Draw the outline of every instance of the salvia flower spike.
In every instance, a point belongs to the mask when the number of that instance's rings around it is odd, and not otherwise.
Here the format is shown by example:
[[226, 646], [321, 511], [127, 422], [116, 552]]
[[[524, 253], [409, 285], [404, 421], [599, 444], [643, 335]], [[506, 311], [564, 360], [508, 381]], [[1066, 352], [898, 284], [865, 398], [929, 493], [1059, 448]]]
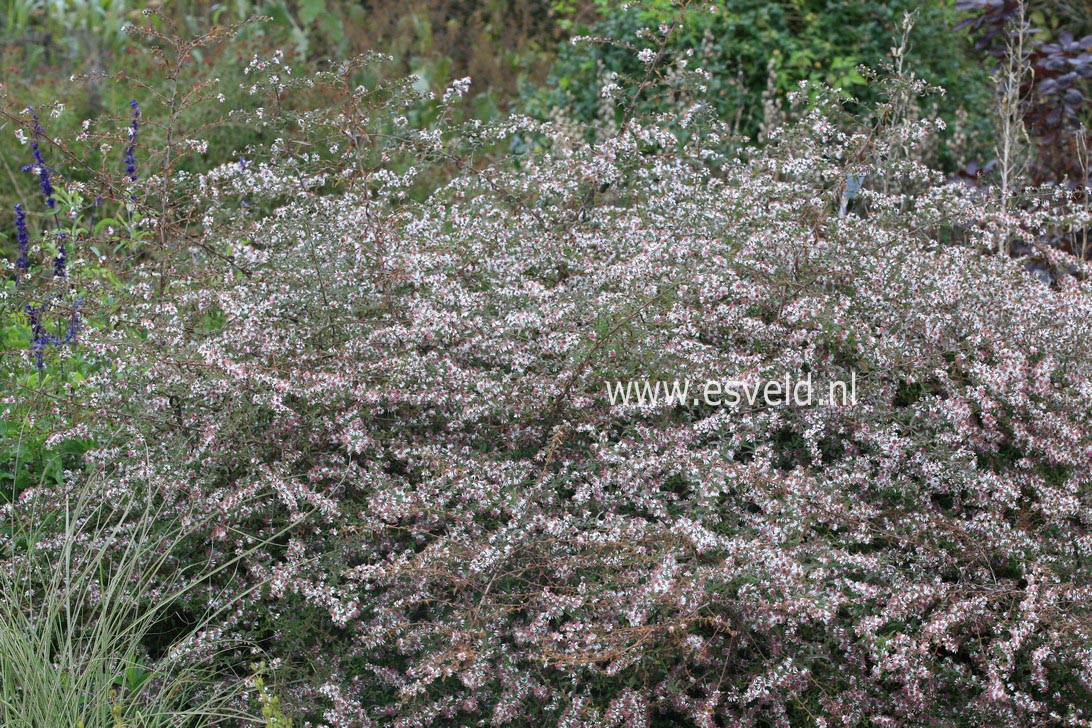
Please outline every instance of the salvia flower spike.
[[19, 256], [16, 262], [16, 269], [22, 271], [26, 271], [29, 267], [28, 253], [29, 249], [29, 236], [26, 224], [26, 213], [21, 204], [15, 205], [15, 219]]
[[45, 161], [40, 148], [40, 141], [44, 134], [38, 115], [32, 106], [28, 106], [27, 111], [31, 116], [34, 122], [33, 136], [30, 144], [34, 160], [33, 164], [25, 165], [21, 170], [25, 172], [34, 172], [38, 174], [40, 188], [46, 200], [46, 207], [53, 210], [57, 204], [53, 195], [54, 191], [51, 179], [51, 171]]
[[126, 148], [124, 160], [126, 174], [131, 182], [136, 182], [138, 178], [136, 171], [136, 163], [135, 154], [137, 141], [139, 134], [140, 120], [140, 107], [137, 100], [133, 99], [129, 102], [132, 110], [131, 119], [128, 132], [129, 138], [129, 142]]

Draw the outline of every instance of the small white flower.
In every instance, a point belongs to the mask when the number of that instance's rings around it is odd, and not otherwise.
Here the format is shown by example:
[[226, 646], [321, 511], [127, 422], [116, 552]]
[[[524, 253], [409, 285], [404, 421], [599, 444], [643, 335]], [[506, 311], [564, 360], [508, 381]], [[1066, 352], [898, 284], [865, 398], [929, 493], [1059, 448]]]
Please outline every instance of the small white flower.
[[455, 98], [462, 97], [470, 87], [471, 81], [471, 77], [464, 77], [453, 82], [442, 97], [445, 104]]

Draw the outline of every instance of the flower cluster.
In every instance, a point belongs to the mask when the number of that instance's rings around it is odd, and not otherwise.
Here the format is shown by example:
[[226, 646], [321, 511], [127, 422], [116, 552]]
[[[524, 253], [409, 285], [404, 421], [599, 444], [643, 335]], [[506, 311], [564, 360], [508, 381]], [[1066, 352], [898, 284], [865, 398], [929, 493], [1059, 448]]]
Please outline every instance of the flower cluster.
[[57, 254], [54, 258], [53, 263], [53, 274], [55, 278], [62, 278], [66, 277], [67, 271], [67, 245], [65, 241], [67, 240], [67, 234], [63, 232], [57, 234], [58, 239], [57, 250]]
[[140, 106], [136, 99], [130, 100], [131, 115], [131, 119], [128, 131], [128, 145], [126, 146], [124, 160], [126, 174], [130, 182], [135, 183], [138, 178], [137, 174], [135, 154], [137, 142], [139, 134], [140, 118]]
[[48, 345], [57, 343], [57, 339], [47, 331], [41, 320], [42, 308], [27, 304], [25, 310], [27, 321], [32, 333], [31, 345], [30, 350], [34, 358], [35, 367], [40, 371], [45, 368], [44, 351]]
[[29, 267], [28, 251], [29, 253], [29, 236], [26, 223], [26, 214], [21, 204], [15, 205], [15, 220], [18, 249], [18, 257], [15, 264], [16, 269], [20, 271], [27, 271]]
[[45, 352], [49, 346], [74, 345], [84, 328], [81, 310], [83, 303], [83, 298], [76, 298], [70, 307], [67, 320], [63, 324], [63, 332], [59, 335], [50, 332], [43, 318], [57, 301], [51, 299], [39, 305], [26, 304], [24, 308], [25, 318], [30, 329], [31, 339], [29, 350], [35, 369], [40, 372], [45, 370]]

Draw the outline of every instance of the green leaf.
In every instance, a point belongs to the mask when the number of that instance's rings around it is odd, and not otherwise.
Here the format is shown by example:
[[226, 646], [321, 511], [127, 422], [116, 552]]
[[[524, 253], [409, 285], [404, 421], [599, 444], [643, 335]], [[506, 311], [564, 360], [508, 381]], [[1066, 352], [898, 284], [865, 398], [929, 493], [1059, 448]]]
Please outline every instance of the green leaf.
[[267, 16], [276, 24], [285, 27], [290, 27], [294, 25], [283, 3], [279, 2], [267, 4], [262, 10], [261, 14]]
[[122, 223], [113, 218], [104, 218], [97, 223], [94, 228], [94, 234], [98, 235], [103, 228], [107, 226], [114, 226], [121, 227]]
[[125, 686], [132, 692], [137, 692], [143, 684], [153, 676], [153, 673], [144, 669], [143, 666], [131, 666], [125, 669]]
[[315, 21], [325, 10], [325, 4], [324, 0], [301, 0], [298, 13], [301, 23], [305, 25], [309, 25]]

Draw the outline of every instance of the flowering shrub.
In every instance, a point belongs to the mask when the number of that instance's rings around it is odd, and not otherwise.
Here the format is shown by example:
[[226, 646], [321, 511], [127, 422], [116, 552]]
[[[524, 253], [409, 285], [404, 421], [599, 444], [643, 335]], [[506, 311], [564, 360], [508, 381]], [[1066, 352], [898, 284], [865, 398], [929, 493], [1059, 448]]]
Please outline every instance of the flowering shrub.
[[[329, 111], [253, 122], [294, 128], [307, 144], [284, 142], [173, 185], [175, 216], [200, 222], [136, 272], [112, 324], [86, 333], [85, 354], [100, 366], [81, 391], [95, 418], [67, 435], [96, 437], [87, 485], [109, 503], [155, 492], [163, 519], [188, 531], [193, 553], [157, 571], [155, 592], [184, 593], [168, 657], [148, 645], [150, 659], [218, 659], [243, 670], [260, 650], [283, 686], [278, 707], [305, 725], [748, 725], [1092, 723], [1087, 489], [1092, 463], [1092, 298], [1078, 276], [1045, 286], [997, 251], [1013, 236], [1035, 241], [1046, 228], [1080, 223], [1055, 214], [1049, 200], [1017, 216], [991, 210], [973, 190], [949, 185], [910, 154], [942, 125], [908, 119], [900, 99], [924, 86], [897, 79], [876, 123], [856, 130], [821, 87], [798, 123], [772, 133], [769, 148], [722, 157], [727, 129], [698, 106], [677, 117], [627, 117], [615, 135], [591, 145], [551, 125], [516, 116], [500, 124], [408, 129], [403, 112], [418, 101], [410, 84], [357, 87], [351, 65], [297, 84], [330, 95]], [[608, 405], [604, 383], [632, 378], [769, 380], [785, 374], [858, 383], [856, 406], [713, 408], [696, 405]], [[279, 58], [251, 63], [255, 87], [290, 92], [288, 71]], [[193, 636], [185, 629], [211, 604], [226, 611], [222, 624]], [[460, 172], [419, 201], [409, 193], [438, 169]], [[23, 501], [63, 506], [65, 489], [36, 488]], [[495, 148], [529, 146], [544, 152], [490, 157]], [[389, 161], [410, 157], [416, 164], [394, 172]], [[1084, 265], [1052, 250], [1058, 265]]]
[[[871, 104], [875, 89], [860, 71], [862, 64], [874, 68], [884, 62], [907, 11], [915, 14], [914, 50], [916, 71], [928, 80], [945, 87], [949, 93], [925, 101], [926, 107], [978, 137], [988, 130], [989, 84], [983, 69], [966, 53], [964, 37], [949, 33], [957, 19], [949, 2], [846, 3], [842, 2], [754, 2], [747, 0], [719, 4], [652, 1], [639, 3], [595, 3], [602, 18], [586, 27], [576, 26], [574, 41], [559, 48], [547, 88], [535, 89], [527, 106], [543, 117], [557, 117], [559, 110], [585, 122], [609, 126], [622, 116], [626, 105], [613, 102], [609, 90], [617, 77], [643, 77], [647, 68], [643, 61], [660, 38], [659, 30], [670, 28], [670, 36], [655, 72], [662, 82], [654, 87], [656, 94], [643, 94], [639, 101], [642, 109], [677, 110], [697, 100], [711, 104], [739, 132], [761, 141], [785, 113], [783, 98], [802, 79], [828, 83]], [[954, 143], [957, 135], [949, 134], [921, 152], [930, 159], [949, 167], [963, 165], [966, 151]], [[699, 66], [711, 74], [706, 90], [698, 93], [682, 84], [688, 70]]]

